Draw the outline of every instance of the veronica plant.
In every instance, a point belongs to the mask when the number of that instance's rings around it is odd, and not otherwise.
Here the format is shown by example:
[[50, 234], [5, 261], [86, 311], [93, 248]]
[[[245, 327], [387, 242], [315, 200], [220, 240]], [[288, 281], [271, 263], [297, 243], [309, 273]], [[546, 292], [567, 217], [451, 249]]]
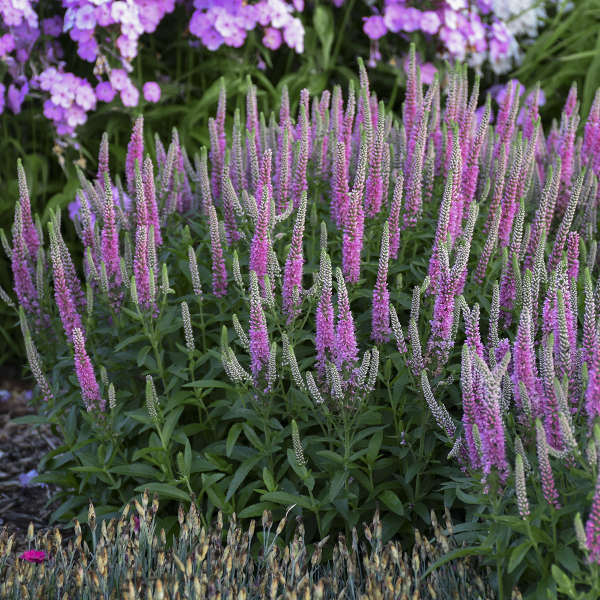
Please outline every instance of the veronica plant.
[[561, 128], [545, 136], [533, 107], [519, 124], [519, 93], [511, 87], [491, 125], [489, 100], [478, 118], [478, 88], [469, 89], [466, 70], [458, 66], [449, 78], [445, 106], [437, 79], [423, 91], [414, 63], [402, 120], [393, 119], [371, 90], [361, 62], [358, 86], [314, 96], [303, 90], [294, 116], [284, 92], [279, 117], [260, 114], [254, 87], [249, 90], [245, 122], [237, 112], [228, 141], [224, 91], [210, 128], [210, 147], [190, 158], [175, 131], [167, 148], [156, 139], [154, 164], [143, 141], [143, 121], [134, 124], [123, 181], [107, 168], [107, 139], [102, 140], [98, 173], [80, 175], [81, 216], [73, 221], [82, 243], [72, 254], [62, 238], [60, 213], [54, 212], [47, 228], [51, 251], [46, 250], [44, 227], [31, 216], [24, 177], [16, 208], [11, 247], [16, 299], [33, 373], [46, 400], [34, 422], [52, 422], [66, 442], [43, 460], [39, 480], [61, 482], [63, 504], [54, 516], [83, 518], [88, 496], [103, 482], [98, 514], [112, 515], [135, 492], [147, 488], [165, 498], [198, 504], [206, 521], [217, 512], [250, 519], [269, 509], [307, 514], [307, 536], [352, 529], [378, 504], [384, 507], [384, 536], [405, 535], [416, 517], [428, 524], [431, 504], [444, 504], [465, 519], [462, 532], [472, 553], [493, 554], [499, 595], [518, 584], [529, 594], [572, 587], [594, 597], [597, 565], [597, 477], [598, 359], [596, 231], [599, 132], [593, 110], [581, 139], [574, 134], [578, 116], [576, 91], [567, 98]]

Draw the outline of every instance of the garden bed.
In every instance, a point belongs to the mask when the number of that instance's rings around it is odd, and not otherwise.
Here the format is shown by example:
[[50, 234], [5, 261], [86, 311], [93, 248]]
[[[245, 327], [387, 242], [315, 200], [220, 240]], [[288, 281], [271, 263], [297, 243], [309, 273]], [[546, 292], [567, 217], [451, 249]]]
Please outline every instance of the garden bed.
[[[15, 546], [18, 551], [26, 550], [28, 546], [26, 540], [29, 523], [33, 523], [36, 533], [54, 529], [57, 525], [50, 525], [50, 517], [60, 503], [46, 504], [58, 488], [51, 484], [43, 485], [27, 482], [43, 456], [62, 443], [60, 439], [52, 433], [50, 426], [45, 425], [35, 428], [29, 425], [19, 425], [11, 422], [14, 418], [35, 413], [28, 399], [29, 385], [12, 377], [8, 377], [3, 373], [0, 377], [0, 391], [5, 391], [0, 396], [0, 529], [6, 528], [10, 534], [15, 534]], [[60, 529], [64, 539], [72, 537], [72, 529], [61, 525]], [[5, 366], [3, 371], [10, 371]]]

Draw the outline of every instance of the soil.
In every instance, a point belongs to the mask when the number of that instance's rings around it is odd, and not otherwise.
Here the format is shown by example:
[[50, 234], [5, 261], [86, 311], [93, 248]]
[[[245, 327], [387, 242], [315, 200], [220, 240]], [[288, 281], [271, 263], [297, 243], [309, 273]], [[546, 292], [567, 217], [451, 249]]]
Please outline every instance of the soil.
[[61, 445], [61, 439], [54, 435], [48, 425], [37, 426], [16, 424], [11, 420], [26, 415], [36, 413], [29, 400], [32, 385], [18, 378], [18, 371], [5, 366], [0, 366], [0, 534], [5, 527], [10, 535], [15, 534], [13, 552], [20, 553], [28, 549], [27, 532], [30, 522], [34, 525], [35, 536], [39, 538], [45, 531], [52, 531], [58, 527], [65, 542], [73, 536], [73, 529], [63, 524], [50, 523], [50, 516], [59, 507], [59, 502], [49, 503], [50, 498], [60, 489], [52, 484], [37, 484], [20, 480], [26, 474], [33, 470], [37, 470], [41, 458], [51, 450]]

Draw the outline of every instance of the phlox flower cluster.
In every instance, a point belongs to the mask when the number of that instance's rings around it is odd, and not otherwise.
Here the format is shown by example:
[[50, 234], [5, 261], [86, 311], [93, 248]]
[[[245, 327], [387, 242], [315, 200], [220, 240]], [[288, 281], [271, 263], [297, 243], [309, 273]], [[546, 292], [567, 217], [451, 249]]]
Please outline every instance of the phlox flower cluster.
[[260, 26], [263, 31], [262, 43], [269, 49], [276, 50], [284, 43], [299, 53], [304, 52], [304, 28], [301, 20], [294, 13], [303, 9], [303, 0], [296, 0], [292, 3], [284, 0], [261, 0], [252, 4], [234, 0], [227, 0], [216, 2], [210, 2], [203, 0], [193, 0], [194, 10], [189, 25], [190, 32], [201, 40], [204, 46], [213, 51], [223, 45], [238, 48], [244, 44], [248, 32]]
[[[142, 100], [155, 104], [161, 97], [160, 82], [139, 80], [139, 73], [134, 75], [134, 61], [142, 49], [143, 36], [151, 35], [180, 4], [180, 11], [187, 11], [187, 27], [192, 38], [189, 44], [213, 51], [223, 47], [239, 48], [246, 44], [250, 32], [255, 31], [263, 46], [274, 51], [286, 46], [301, 55], [304, 51], [305, 26], [313, 22], [312, 7], [303, 0], [218, 0], [62, 0], [54, 5], [55, 14], [47, 10], [47, 4], [34, 0], [4, 1], [0, 4], [0, 58], [6, 66], [7, 80], [0, 82], [0, 114], [6, 106], [16, 115], [27, 98], [42, 98], [44, 116], [52, 122], [59, 137], [74, 138], [77, 129], [101, 103], [116, 103], [126, 109], [138, 106]], [[380, 11], [370, 2], [374, 14], [364, 19], [363, 30], [371, 41], [371, 65], [380, 60], [379, 42], [381, 38], [421, 34], [441, 48], [435, 58], [465, 61], [479, 68], [489, 64], [496, 73], [505, 73], [520, 57], [519, 42], [534, 38], [545, 13], [546, 2], [523, 2], [445, 0], [424, 8], [421, 3], [396, 0], [386, 0]], [[76, 46], [77, 57], [88, 69], [78, 67], [78, 75], [68, 72], [63, 44], [67, 35]], [[422, 63], [422, 82], [431, 83], [436, 69], [431, 62]], [[344, 0], [331, 0], [335, 7], [344, 9]], [[167, 81], [170, 75], [163, 73], [157, 79]]]
[[[487, 61], [495, 73], [504, 73], [510, 69], [514, 61], [520, 60], [520, 51], [517, 36], [535, 38], [546, 14], [544, 4], [529, 0], [525, 2], [482, 0], [471, 2], [464, 0], [447, 0], [424, 7], [422, 2], [410, 2], [403, 0], [386, 0], [382, 11], [364, 19], [363, 31], [376, 45], [372, 48], [371, 61], [378, 60], [381, 56], [377, 42], [389, 34], [401, 34], [420, 32], [428, 40], [434, 39], [442, 44], [444, 57], [464, 62], [479, 68]], [[424, 74], [424, 81], [431, 83], [433, 65], [427, 64]]]

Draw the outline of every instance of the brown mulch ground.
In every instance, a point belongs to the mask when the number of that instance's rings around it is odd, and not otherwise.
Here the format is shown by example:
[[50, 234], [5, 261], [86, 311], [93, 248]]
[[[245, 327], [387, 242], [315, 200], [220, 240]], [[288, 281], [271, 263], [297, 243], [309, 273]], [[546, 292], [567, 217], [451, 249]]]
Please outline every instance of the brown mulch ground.
[[37, 469], [40, 459], [51, 450], [61, 445], [61, 440], [53, 434], [49, 426], [18, 425], [11, 422], [12, 419], [35, 412], [28, 399], [30, 386], [17, 378], [15, 371], [4, 366], [0, 366], [0, 531], [5, 527], [10, 535], [16, 533], [12, 551], [20, 552], [29, 549], [26, 539], [29, 523], [33, 522], [36, 536], [58, 527], [64, 540], [73, 537], [73, 530], [61, 524], [50, 524], [50, 516], [59, 506], [58, 502], [45, 506], [48, 501], [58, 488], [52, 484], [42, 487], [31, 482], [24, 486], [18, 477]]

